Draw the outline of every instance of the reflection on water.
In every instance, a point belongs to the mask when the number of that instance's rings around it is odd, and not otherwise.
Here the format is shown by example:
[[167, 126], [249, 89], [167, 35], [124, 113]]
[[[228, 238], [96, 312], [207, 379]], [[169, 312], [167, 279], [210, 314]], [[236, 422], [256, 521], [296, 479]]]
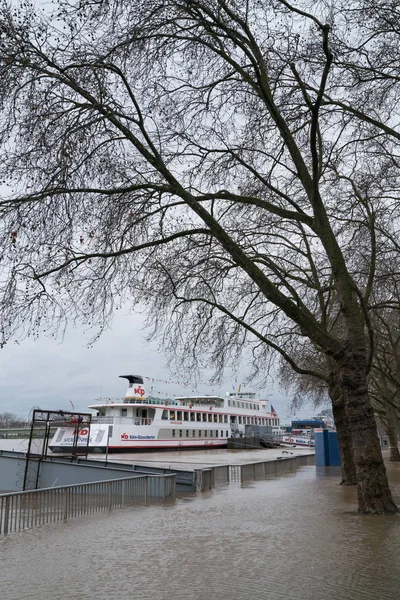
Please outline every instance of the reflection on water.
[[[2, 600], [57, 600], [61, 598], [108, 600], [148, 599], [245, 600], [252, 598], [273, 600], [322, 599], [363, 600], [367, 599], [394, 600], [399, 598], [400, 562], [400, 517], [360, 516], [356, 514], [356, 489], [339, 486], [337, 476], [317, 476], [314, 466], [302, 468], [294, 475], [241, 487], [237, 483], [204, 494], [178, 499], [174, 505], [126, 509], [51, 526], [12, 536], [0, 541], [0, 576]], [[396, 501], [400, 504], [400, 465], [390, 465], [390, 476]]]

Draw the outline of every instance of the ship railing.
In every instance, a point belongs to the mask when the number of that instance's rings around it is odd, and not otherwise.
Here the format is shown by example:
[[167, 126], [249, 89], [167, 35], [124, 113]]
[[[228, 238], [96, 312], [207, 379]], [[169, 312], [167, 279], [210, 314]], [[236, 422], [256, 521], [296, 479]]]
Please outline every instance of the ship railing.
[[38, 526], [68, 520], [75, 517], [126, 507], [150, 504], [151, 502], [176, 498], [176, 474], [165, 474], [159, 475], [151, 474], [111, 480], [10, 493], [0, 495], [0, 535], [6, 535]]
[[179, 409], [193, 408], [202, 409], [212, 406], [212, 409], [222, 410], [225, 406], [222, 400], [217, 403], [211, 400], [205, 400], [201, 402], [196, 402], [195, 399], [191, 400], [187, 399], [183, 400], [176, 400], [169, 398], [157, 398], [149, 396], [148, 397], [138, 398], [134, 397], [112, 398], [99, 398], [94, 400], [94, 404], [98, 404], [102, 405], [107, 404], [129, 404], [167, 406], [173, 406]]
[[150, 425], [154, 422], [152, 418], [140, 418], [134, 417], [136, 418], [124, 417], [92, 417], [91, 424], [109, 424], [132, 425]]
[[116, 398], [97, 398], [93, 401], [96, 403], [103, 404], [119, 404], [124, 402], [124, 397], [120, 397]]

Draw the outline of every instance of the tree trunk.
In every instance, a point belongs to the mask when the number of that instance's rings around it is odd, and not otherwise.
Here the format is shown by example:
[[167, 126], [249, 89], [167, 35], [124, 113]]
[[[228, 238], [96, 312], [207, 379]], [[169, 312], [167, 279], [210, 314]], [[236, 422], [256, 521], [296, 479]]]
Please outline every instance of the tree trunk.
[[392, 497], [378, 438], [376, 424], [373, 411], [367, 391], [366, 366], [366, 355], [363, 349], [355, 350], [348, 349], [338, 361], [340, 384], [344, 393], [345, 409], [352, 438], [357, 481], [358, 509], [361, 513], [394, 513], [399, 510]]
[[332, 404], [332, 410], [338, 439], [339, 449], [341, 460], [341, 466], [342, 476], [341, 485], [357, 485], [355, 464], [353, 454], [353, 445], [351, 434], [345, 409], [345, 404], [343, 394], [335, 367], [330, 360], [329, 390], [329, 394]]
[[392, 405], [385, 401], [386, 419], [387, 425], [385, 429], [388, 436], [389, 442], [390, 456], [389, 461], [400, 461], [400, 453], [398, 447], [398, 421], [397, 416], [395, 410]]
[[353, 456], [353, 443], [350, 429], [345, 411], [345, 404], [342, 394], [338, 398], [332, 399], [332, 408], [335, 425], [338, 437], [339, 448], [341, 460], [341, 466], [342, 476], [341, 485], [357, 485], [356, 469]]

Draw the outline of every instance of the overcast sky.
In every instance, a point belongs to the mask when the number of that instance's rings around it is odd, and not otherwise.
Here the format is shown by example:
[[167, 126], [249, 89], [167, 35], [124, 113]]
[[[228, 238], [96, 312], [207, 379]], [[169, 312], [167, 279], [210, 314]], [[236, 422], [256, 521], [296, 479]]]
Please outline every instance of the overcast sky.
[[[88, 338], [83, 331], [69, 327], [63, 342], [43, 337], [35, 341], [29, 338], [17, 344], [10, 343], [0, 351], [0, 412], [9, 411], [26, 418], [32, 408], [71, 410], [71, 401], [75, 410], [86, 411], [88, 404], [100, 397], [122, 397], [127, 389], [127, 380], [118, 379], [119, 375], [136, 374], [155, 379], [154, 383], [144, 380], [147, 387], [154, 385], [154, 394], [163, 397], [196, 393], [221, 394], [232, 391], [235, 384], [235, 374], [228, 372], [224, 383], [219, 387], [206, 385], [211, 373], [204, 372], [204, 377], [198, 386], [183, 387], [181, 378], [171, 374], [166, 367], [167, 358], [157, 351], [157, 346], [146, 344], [140, 316], [120, 312], [116, 313], [112, 330], [107, 331], [91, 348], [86, 347]], [[272, 381], [266, 387], [257, 391], [265, 398], [269, 399], [283, 422], [289, 421], [290, 416], [288, 409], [290, 402], [281, 392], [277, 383]], [[295, 416], [307, 416], [315, 412], [310, 404]], [[244, 368], [238, 375], [238, 384], [245, 372]], [[246, 386], [246, 391], [253, 391], [250, 386]]]

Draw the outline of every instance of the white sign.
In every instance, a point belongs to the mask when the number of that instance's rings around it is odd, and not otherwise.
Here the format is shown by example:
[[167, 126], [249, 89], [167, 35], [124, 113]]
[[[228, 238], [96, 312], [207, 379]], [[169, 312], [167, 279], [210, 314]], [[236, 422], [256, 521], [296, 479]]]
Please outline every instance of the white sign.
[[76, 443], [77, 446], [88, 446], [88, 437], [90, 433], [89, 442], [90, 446], [107, 446], [107, 427], [91, 426], [89, 433], [89, 428], [83, 426], [77, 430], [75, 427], [59, 428], [55, 434], [51, 442], [51, 446], [72, 446]]

